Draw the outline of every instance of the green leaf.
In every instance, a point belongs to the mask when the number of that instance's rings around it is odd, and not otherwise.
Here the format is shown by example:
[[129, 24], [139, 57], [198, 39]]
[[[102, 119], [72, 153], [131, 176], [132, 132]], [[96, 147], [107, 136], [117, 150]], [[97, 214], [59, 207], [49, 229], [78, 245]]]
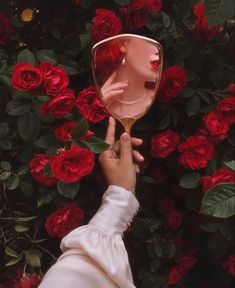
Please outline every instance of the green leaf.
[[130, 0], [114, 0], [118, 5], [123, 6], [128, 5], [130, 2]]
[[32, 267], [37, 268], [41, 267], [41, 259], [42, 255], [40, 251], [35, 249], [30, 249], [26, 251], [24, 251], [25, 257], [25, 259], [28, 265], [30, 265]]
[[201, 213], [216, 217], [223, 218], [231, 217], [231, 216], [235, 215], [235, 185], [225, 183], [227, 184], [223, 184], [217, 185], [208, 190], [208, 191], [204, 196], [202, 200]]
[[80, 185], [80, 183], [79, 182], [71, 183], [65, 183], [58, 181], [57, 184], [57, 188], [59, 193], [65, 197], [70, 199], [74, 199], [79, 189]]
[[76, 140], [78, 140], [84, 137], [87, 132], [89, 128], [89, 126], [88, 121], [84, 118], [82, 119], [78, 122], [76, 127], [72, 130], [72, 138]]
[[37, 139], [34, 143], [34, 145], [35, 145], [40, 148], [45, 149], [47, 149], [53, 146], [58, 144], [58, 143], [55, 137], [51, 134], [46, 134], [48, 135], [44, 135]]
[[25, 232], [29, 230], [29, 227], [24, 225], [16, 224], [14, 227], [15, 231], [19, 233], [21, 233]]
[[201, 176], [199, 173], [195, 172], [190, 172], [185, 174], [180, 178], [179, 185], [182, 187], [188, 189], [193, 189], [199, 186], [200, 182]]
[[15, 258], [19, 257], [18, 256], [17, 252], [13, 249], [11, 247], [7, 246], [5, 249], [5, 253], [9, 256]]
[[9, 87], [11, 87], [11, 77], [8, 75], [4, 74], [0, 74], [0, 81]]
[[21, 180], [20, 187], [20, 188], [23, 194], [27, 197], [31, 197], [31, 196], [33, 192], [33, 187], [31, 183], [30, 182], [22, 181]]
[[235, 160], [233, 160], [223, 163], [230, 169], [234, 171], [235, 171]]
[[57, 66], [61, 67], [68, 75], [77, 75], [79, 72], [77, 68], [61, 64]]
[[196, 96], [192, 96], [194, 97], [190, 97], [187, 103], [186, 107], [186, 111], [188, 115], [188, 116], [192, 116], [196, 114], [197, 114], [198, 110], [199, 112], [200, 106], [200, 101], [198, 97]]
[[12, 146], [12, 144], [10, 140], [8, 139], [0, 139], [0, 149], [8, 151], [11, 150]]
[[37, 206], [38, 208], [45, 205], [50, 203], [53, 199], [53, 198], [52, 194], [49, 194], [42, 196], [39, 198], [38, 198], [37, 202]]
[[162, 22], [165, 28], [168, 28], [171, 24], [171, 19], [169, 15], [164, 12], [161, 12], [162, 18]]
[[40, 121], [36, 114], [34, 112], [30, 112], [20, 117], [17, 124], [18, 128], [19, 135], [25, 140], [31, 140], [35, 139], [38, 135], [40, 131]]
[[18, 116], [22, 115], [30, 111], [32, 106], [31, 102], [17, 99], [16, 100], [12, 100], [9, 102], [8, 103], [6, 107], [6, 111], [9, 115]]
[[149, 227], [144, 219], [143, 219], [139, 217], [135, 217], [134, 222], [133, 220], [132, 231], [131, 229], [133, 236], [134, 236], [139, 239], [145, 239], [149, 236], [151, 232], [150, 233]]
[[21, 255], [20, 253], [18, 257], [7, 262], [5, 265], [7, 267], [17, 264], [23, 257], [23, 253], [21, 253]]
[[0, 164], [1, 169], [5, 171], [10, 171], [11, 169], [11, 164], [9, 162], [5, 161], [1, 161]]
[[86, 144], [89, 149], [94, 153], [100, 153], [108, 149], [109, 147], [109, 146], [106, 142], [101, 139], [94, 136], [90, 137], [85, 141], [81, 141]]
[[164, 111], [161, 116], [161, 118], [159, 114], [159, 117], [157, 121], [157, 125], [158, 129], [163, 130], [167, 128], [170, 124], [170, 115], [169, 111]]
[[7, 187], [9, 190], [13, 190], [17, 188], [19, 186], [20, 182], [20, 180], [19, 176], [15, 175], [11, 175], [7, 180]]
[[19, 54], [17, 58], [17, 63], [27, 63], [33, 65], [35, 65], [35, 57], [33, 53], [28, 49], [23, 49], [25, 50], [22, 50]]
[[0, 124], [0, 138], [2, 138], [6, 137], [6, 136], [9, 131], [9, 127], [7, 123], [5, 122], [1, 123]]
[[4, 172], [0, 173], [0, 181], [2, 181], [6, 180], [10, 177], [11, 173], [9, 172]]
[[26, 222], [31, 221], [37, 218], [37, 216], [29, 216], [27, 217], [19, 217], [15, 218], [15, 221], [20, 222]]
[[234, 18], [235, 14], [235, 5], [234, 1], [228, 0], [204, 0], [205, 8], [205, 16], [210, 26], [224, 23], [228, 20]]
[[82, 50], [86, 48], [90, 42], [91, 41], [90, 34], [88, 33], [83, 33], [79, 35], [80, 45], [80, 50]]
[[42, 49], [44, 50], [39, 50], [36, 55], [36, 56], [38, 60], [38, 61], [42, 62], [46, 61], [47, 62], [51, 62], [53, 64], [57, 64], [58, 61], [57, 56], [54, 51], [46, 49]]
[[219, 230], [220, 229], [221, 221], [220, 219], [216, 218], [209, 218], [208, 220], [202, 223], [201, 222], [199, 226], [203, 231], [208, 232], [215, 232]]

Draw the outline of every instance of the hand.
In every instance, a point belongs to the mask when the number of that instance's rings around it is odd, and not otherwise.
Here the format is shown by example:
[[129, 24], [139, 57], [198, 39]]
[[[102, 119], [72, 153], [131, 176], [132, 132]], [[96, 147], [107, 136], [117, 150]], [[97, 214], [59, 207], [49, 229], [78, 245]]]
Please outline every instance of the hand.
[[101, 89], [101, 93], [107, 105], [110, 105], [117, 97], [122, 95], [124, 93], [124, 89], [128, 86], [128, 80], [117, 82], [113, 83], [114, 80], [116, 76], [116, 71], [114, 71], [104, 84]]
[[[138, 164], [144, 160], [143, 156], [137, 151], [132, 149], [132, 145], [134, 146], [138, 146], [142, 144], [142, 140], [138, 138], [131, 138], [128, 133], [123, 133], [120, 138], [120, 141], [115, 141], [115, 122], [114, 118], [110, 117], [106, 136], [105, 141], [111, 146], [107, 150], [100, 154], [99, 160], [108, 184], [109, 185], [116, 185], [124, 188], [134, 193], [136, 184], [136, 173], [139, 173], [139, 168]], [[133, 159], [135, 162], [134, 164]]]

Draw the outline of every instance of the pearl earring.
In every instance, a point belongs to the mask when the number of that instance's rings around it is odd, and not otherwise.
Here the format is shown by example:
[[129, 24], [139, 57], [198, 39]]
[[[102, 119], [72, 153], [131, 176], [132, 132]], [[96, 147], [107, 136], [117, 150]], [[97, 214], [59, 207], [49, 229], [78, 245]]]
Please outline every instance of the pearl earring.
[[122, 60], [121, 66], [122, 64], [124, 66], [126, 62], [125, 55]]

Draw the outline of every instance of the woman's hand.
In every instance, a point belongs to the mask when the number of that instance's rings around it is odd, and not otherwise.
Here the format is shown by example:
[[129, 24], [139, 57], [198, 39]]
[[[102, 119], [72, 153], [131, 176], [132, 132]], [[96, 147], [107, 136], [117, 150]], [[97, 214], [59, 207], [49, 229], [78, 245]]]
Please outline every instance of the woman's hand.
[[116, 185], [124, 188], [130, 191], [135, 192], [136, 180], [136, 175], [139, 171], [138, 163], [142, 162], [144, 159], [142, 155], [137, 151], [133, 151], [132, 146], [138, 146], [142, 144], [142, 140], [137, 138], [131, 138], [128, 133], [123, 133], [120, 138], [120, 140], [115, 142], [115, 122], [114, 118], [110, 117], [106, 136], [105, 141], [111, 146], [107, 150], [100, 154], [99, 160], [108, 184], [109, 185]]
[[117, 97], [122, 95], [123, 94], [125, 89], [128, 85], [128, 80], [117, 82], [113, 83], [113, 82], [115, 79], [116, 75], [116, 71], [112, 73], [112, 74], [107, 80], [104, 84], [101, 89], [101, 93], [103, 97], [106, 104], [106, 105], [110, 105]]

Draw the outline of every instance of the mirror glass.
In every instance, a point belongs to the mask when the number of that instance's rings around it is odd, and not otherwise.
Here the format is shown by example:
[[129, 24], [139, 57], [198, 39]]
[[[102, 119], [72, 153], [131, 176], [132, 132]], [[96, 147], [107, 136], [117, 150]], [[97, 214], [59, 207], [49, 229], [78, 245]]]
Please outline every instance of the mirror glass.
[[155, 40], [142, 36], [131, 34], [123, 34], [105, 39], [94, 45], [92, 52], [92, 67], [95, 84], [102, 101], [110, 114], [124, 125], [126, 131], [128, 131], [134, 122], [145, 114], [155, 99], [161, 76], [163, 60], [162, 49], [161, 45]]

